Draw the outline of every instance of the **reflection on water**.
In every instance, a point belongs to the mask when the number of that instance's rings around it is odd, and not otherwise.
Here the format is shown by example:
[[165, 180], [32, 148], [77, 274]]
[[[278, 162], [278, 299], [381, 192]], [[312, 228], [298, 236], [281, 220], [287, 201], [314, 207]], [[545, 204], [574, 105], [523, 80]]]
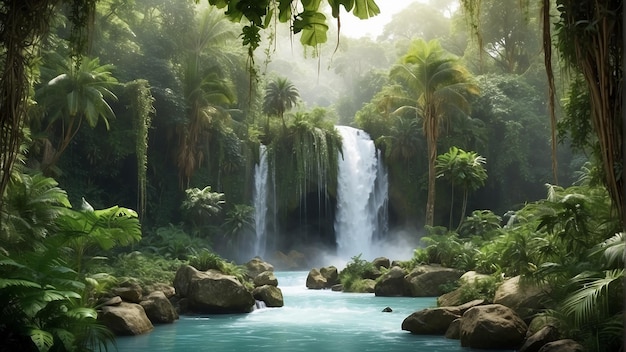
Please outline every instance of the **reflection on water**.
[[[117, 338], [117, 349], [122, 352], [141, 351], [166, 351], [179, 352], [212, 351], [303, 351], [337, 352], [390, 351], [458, 352], [475, 350], [461, 348], [458, 340], [450, 340], [440, 336], [417, 336], [401, 330], [401, 322], [414, 311], [437, 305], [435, 298], [398, 298], [376, 297], [372, 294], [339, 293], [328, 290], [307, 290], [305, 286], [306, 272], [276, 272], [284, 296], [285, 307], [261, 309], [248, 314], [233, 315], [183, 316], [176, 323], [156, 326], [152, 332], [141, 336]], [[390, 313], [381, 312], [387, 305], [394, 310]]]

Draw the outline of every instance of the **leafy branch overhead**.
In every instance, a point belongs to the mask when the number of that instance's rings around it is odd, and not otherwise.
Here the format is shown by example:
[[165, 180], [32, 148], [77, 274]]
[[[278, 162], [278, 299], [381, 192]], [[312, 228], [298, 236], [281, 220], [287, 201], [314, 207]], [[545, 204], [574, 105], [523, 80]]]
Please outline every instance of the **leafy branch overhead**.
[[[300, 41], [303, 45], [315, 47], [326, 42], [328, 29], [327, 18], [320, 10], [323, 0], [208, 0], [209, 4], [221, 9], [226, 8], [226, 14], [232, 22], [250, 22], [242, 28], [241, 36], [243, 41], [243, 45], [248, 46], [250, 54], [259, 46], [261, 39], [259, 34], [260, 30], [268, 28], [274, 18], [283, 23], [290, 22], [294, 34], [302, 33]], [[331, 9], [332, 17], [337, 20], [337, 26], [340, 30], [340, 15], [342, 5], [345, 11], [361, 19], [367, 19], [379, 14], [380, 10], [374, 0], [326, 0]]]

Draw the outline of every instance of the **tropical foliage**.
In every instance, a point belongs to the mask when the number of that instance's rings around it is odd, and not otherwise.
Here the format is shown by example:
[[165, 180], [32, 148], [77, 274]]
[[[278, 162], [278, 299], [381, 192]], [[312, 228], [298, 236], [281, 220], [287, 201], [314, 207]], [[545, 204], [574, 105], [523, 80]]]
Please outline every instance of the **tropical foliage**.
[[463, 66], [459, 64], [458, 60], [442, 49], [438, 41], [434, 40], [427, 42], [423, 40], [416, 40], [411, 45], [408, 51], [401, 59], [399, 64], [392, 68], [391, 75], [406, 84], [406, 95], [414, 102], [412, 106], [404, 105], [401, 110], [411, 109], [417, 118], [421, 120], [428, 150], [428, 192], [426, 208], [426, 225], [432, 226], [434, 221], [435, 189], [437, 146], [440, 128], [446, 118], [456, 111], [468, 114], [470, 107], [470, 96], [478, 94], [478, 88], [471, 80], [471, 75]]
[[0, 313], [2, 335], [8, 337], [4, 345], [13, 349], [20, 348], [48, 351], [54, 347], [59, 350], [85, 350], [97, 348], [106, 348], [107, 341], [113, 338], [111, 333], [97, 322], [97, 311], [84, 299], [89, 296], [83, 269], [85, 255], [96, 250], [109, 250], [116, 244], [128, 245], [141, 239], [141, 233], [136, 215], [132, 210], [118, 207], [101, 210], [79, 211], [72, 209], [66, 194], [53, 179], [37, 174], [21, 174], [9, 184], [3, 210], [0, 214], [2, 222], [3, 246], [0, 256], [0, 295], [5, 303]]
[[442, 154], [437, 157], [436, 164], [437, 177], [441, 177], [445, 178], [450, 182], [452, 187], [451, 196], [452, 198], [451, 203], [449, 227], [452, 227], [452, 219], [454, 200], [454, 186], [460, 186], [463, 191], [463, 199], [461, 211], [461, 219], [459, 222], [459, 227], [461, 226], [464, 218], [467, 205], [468, 193], [474, 191], [483, 186], [488, 174], [482, 165], [486, 163], [486, 159], [474, 152], [468, 152], [452, 146], [447, 153]]

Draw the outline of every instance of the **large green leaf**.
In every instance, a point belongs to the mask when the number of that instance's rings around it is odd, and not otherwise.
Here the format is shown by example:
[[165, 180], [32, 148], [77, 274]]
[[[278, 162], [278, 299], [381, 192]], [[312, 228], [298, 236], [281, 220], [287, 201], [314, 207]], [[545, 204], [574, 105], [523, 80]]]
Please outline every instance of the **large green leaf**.
[[54, 342], [53, 335], [49, 332], [38, 329], [30, 329], [29, 335], [37, 348], [41, 352], [45, 352], [49, 350], [52, 346]]
[[361, 19], [365, 19], [376, 16], [376, 15], [380, 14], [380, 10], [374, 0], [355, 0], [355, 6], [353, 12], [354, 15]]
[[305, 11], [297, 16], [293, 23], [294, 33], [302, 32], [300, 42], [304, 45], [312, 46], [314, 47], [327, 41], [327, 36], [328, 26], [326, 23], [326, 16], [320, 12], [312, 11]]

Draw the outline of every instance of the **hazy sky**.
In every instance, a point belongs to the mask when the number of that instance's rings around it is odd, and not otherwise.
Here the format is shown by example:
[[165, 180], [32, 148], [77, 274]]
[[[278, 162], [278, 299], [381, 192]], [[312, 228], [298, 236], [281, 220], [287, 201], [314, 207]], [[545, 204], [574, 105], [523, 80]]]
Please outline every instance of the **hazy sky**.
[[376, 2], [382, 12], [379, 15], [366, 20], [360, 20], [351, 14], [348, 14], [342, 11], [341, 18], [341, 34], [347, 36], [357, 38], [366, 36], [374, 39], [381, 34], [385, 25], [391, 20], [392, 16], [418, 0], [377, 0]]

